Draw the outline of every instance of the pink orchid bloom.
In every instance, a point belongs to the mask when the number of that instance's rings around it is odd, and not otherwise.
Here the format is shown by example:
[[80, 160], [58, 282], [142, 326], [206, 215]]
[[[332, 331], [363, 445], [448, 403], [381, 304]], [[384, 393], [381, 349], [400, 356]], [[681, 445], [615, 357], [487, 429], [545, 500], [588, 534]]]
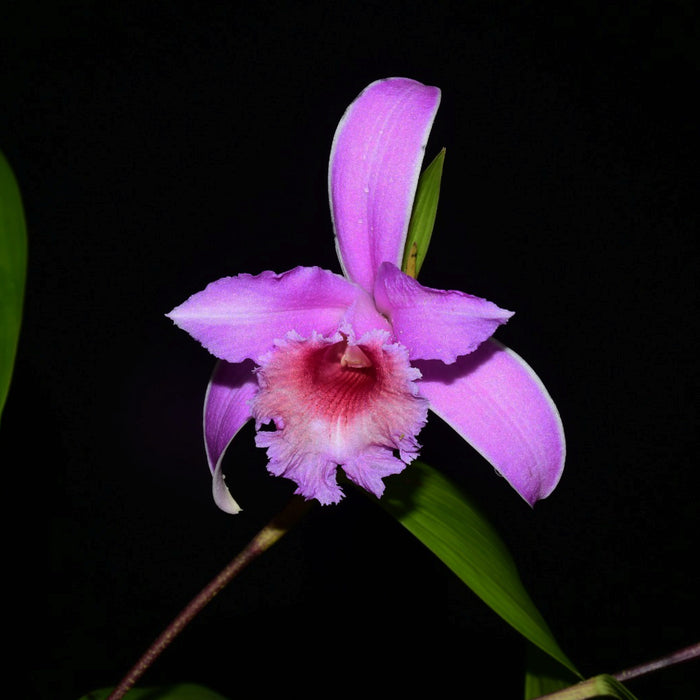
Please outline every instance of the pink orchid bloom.
[[380, 498], [386, 476], [401, 472], [419, 453], [418, 434], [426, 421], [428, 408], [442, 418], [495, 467], [530, 505], [552, 493], [563, 470], [565, 444], [559, 413], [542, 383], [521, 357], [489, 338], [512, 314], [486, 300], [460, 292], [426, 288], [399, 269], [425, 146], [440, 100], [440, 90], [408, 79], [394, 78], [373, 82], [352, 103], [339, 123], [332, 146], [329, 170], [330, 205], [342, 275], [316, 267], [297, 267], [285, 273], [242, 274], [217, 280], [167, 315], [219, 359], [205, 395], [204, 433], [216, 504], [229, 513], [240, 511], [223, 481], [222, 457], [234, 437], [248, 420], [255, 419], [257, 446], [267, 448], [269, 472], [295, 481], [297, 493], [325, 504], [338, 503], [343, 495], [335, 475], [339, 465], [349, 479]]

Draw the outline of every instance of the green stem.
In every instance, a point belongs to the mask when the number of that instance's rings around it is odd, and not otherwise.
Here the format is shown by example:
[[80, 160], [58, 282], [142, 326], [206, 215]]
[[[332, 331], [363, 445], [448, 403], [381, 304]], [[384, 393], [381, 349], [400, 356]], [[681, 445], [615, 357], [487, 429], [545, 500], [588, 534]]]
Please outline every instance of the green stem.
[[194, 617], [239, 573], [249, 564], [274, 544], [295, 525], [309, 509], [313, 502], [295, 496], [280, 513], [275, 516], [223, 570], [194, 598], [190, 602], [159, 636], [123, 678], [119, 684], [109, 696], [107, 700], [118, 700], [123, 697], [155, 660]]

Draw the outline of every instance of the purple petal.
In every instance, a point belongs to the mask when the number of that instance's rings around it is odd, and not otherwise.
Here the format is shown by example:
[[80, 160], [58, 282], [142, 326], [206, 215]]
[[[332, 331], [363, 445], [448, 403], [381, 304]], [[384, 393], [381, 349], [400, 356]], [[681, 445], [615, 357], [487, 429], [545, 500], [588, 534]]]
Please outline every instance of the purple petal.
[[336, 130], [331, 152], [329, 171], [329, 194], [338, 254], [342, 267], [349, 278], [371, 293], [376, 272], [380, 264], [385, 261], [400, 265], [417, 183], [426, 143], [440, 100], [440, 90], [405, 78], [392, 78], [371, 83], [347, 109]]
[[407, 348], [411, 359], [440, 360], [445, 363], [454, 363], [458, 357], [472, 352], [495, 332], [498, 326], [506, 322], [513, 314], [500, 308], [491, 302], [462, 292], [437, 290], [425, 287], [390, 263], [383, 263], [379, 269], [374, 290], [375, 301], [378, 309], [390, 319], [396, 339]]
[[238, 364], [218, 362], [210, 380], [206, 393], [204, 409], [204, 433], [207, 458], [213, 477], [213, 494], [216, 504], [224, 511], [235, 514], [242, 510], [231, 496], [225, 484], [221, 467], [224, 454], [228, 446], [238, 432], [252, 416], [250, 404], [258, 390], [258, 385], [254, 370], [254, 364], [249, 360]]
[[561, 421], [556, 407], [542, 383], [529, 366], [516, 354], [495, 341], [491, 340], [469, 355], [448, 366], [436, 361], [420, 361], [415, 363], [424, 376], [419, 385], [420, 393], [429, 400], [431, 409], [451, 426], [495, 467], [530, 505], [550, 494], [558, 483], [564, 466], [565, 442]]
[[178, 326], [189, 333], [214, 355], [231, 363], [237, 363], [249, 358], [257, 361], [272, 348], [275, 340], [282, 339], [292, 330], [305, 337], [315, 331], [322, 334], [334, 334], [349, 307], [355, 307], [365, 292], [341, 276], [317, 267], [297, 267], [281, 275], [267, 271], [255, 276], [247, 274], [224, 278], [212, 283], [167, 314]]

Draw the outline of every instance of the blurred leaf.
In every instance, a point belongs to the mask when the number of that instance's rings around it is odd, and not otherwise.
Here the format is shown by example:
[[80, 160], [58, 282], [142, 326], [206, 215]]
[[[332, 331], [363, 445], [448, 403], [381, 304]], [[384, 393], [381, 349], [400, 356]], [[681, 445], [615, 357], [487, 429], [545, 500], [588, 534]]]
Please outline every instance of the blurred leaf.
[[401, 479], [392, 480], [379, 503], [448, 566], [482, 600], [523, 636], [581, 678], [575, 667], [560, 648], [547, 625], [524, 588], [511, 555], [495, 530], [472, 502], [438, 471], [421, 462], [415, 462], [402, 475]]
[[571, 686], [581, 680], [560, 663], [537, 647], [528, 642], [527, 646], [524, 700], [530, 700]]
[[598, 698], [606, 698], [618, 700], [636, 700], [635, 696], [617, 680], [611, 676], [603, 674], [581, 682], [568, 688], [547, 695], [537, 696], [543, 700], [578, 700], [592, 700]]
[[413, 278], [417, 278], [426, 255], [432, 234], [437, 210], [445, 152], [444, 147], [427, 168], [421, 173], [418, 183], [411, 218], [409, 224], [402, 266], [402, 270]]
[[4, 155], [0, 151], [0, 417], [6, 400], [11, 380], [21, 323], [26, 273], [27, 251], [26, 228], [20, 192], [12, 171]]
[[[135, 688], [127, 692], [124, 696], [125, 700], [227, 700], [225, 697], [209, 689], [199, 685], [186, 683], [153, 688]], [[78, 700], [106, 700], [114, 688], [104, 688], [84, 695]]]

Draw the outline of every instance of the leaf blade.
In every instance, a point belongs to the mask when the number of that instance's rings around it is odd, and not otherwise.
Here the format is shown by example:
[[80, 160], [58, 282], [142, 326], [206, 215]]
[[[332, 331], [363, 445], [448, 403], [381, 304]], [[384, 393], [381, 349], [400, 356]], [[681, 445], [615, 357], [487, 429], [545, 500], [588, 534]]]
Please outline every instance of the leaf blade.
[[13, 371], [22, 317], [26, 276], [27, 248], [26, 226], [20, 191], [11, 168], [4, 155], [0, 151], [0, 417], [8, 394]]
[[577, 683], [580, 679], [558, 661], [553, 658], [531, 643], [528, 642], [526, 652], [526, 667], [524, 693], [524, 700], [531, 700], [569, 687]]
[[477, 507], [446, 478], [436, 470], [417, 460], [398, 480], [392, 480], [379, 503], [451, 569], [481, 599], [524, 637], [580, 678], [580, 674], [559, 646], [547, 624], [522, 584], [514, 561], [503, 541]]
[[[225, 697], [201, 685], [189, 683], [184, 683], [158, 687], [133, 688], [124, 695], [125, 700], [226, 700]], [[91, 692], [83, 696], [78, 700], [106, 700], [115, 688], [103, 688]]]
[[433, 230], [437, 211], [445, 153], [444, 147], [420, 175], [419, 179], [408, 229], [402, 264], [402, 271], [412, 277], [417, 278], [427, 253]]
[[601, 674], [554, 693], [539, 696], [532, 700], [593, 700], [597, 698], [607, 698], [617, 700], [636, 700], [635, 696], [621, 683], [611, 676], [606, 674]]

